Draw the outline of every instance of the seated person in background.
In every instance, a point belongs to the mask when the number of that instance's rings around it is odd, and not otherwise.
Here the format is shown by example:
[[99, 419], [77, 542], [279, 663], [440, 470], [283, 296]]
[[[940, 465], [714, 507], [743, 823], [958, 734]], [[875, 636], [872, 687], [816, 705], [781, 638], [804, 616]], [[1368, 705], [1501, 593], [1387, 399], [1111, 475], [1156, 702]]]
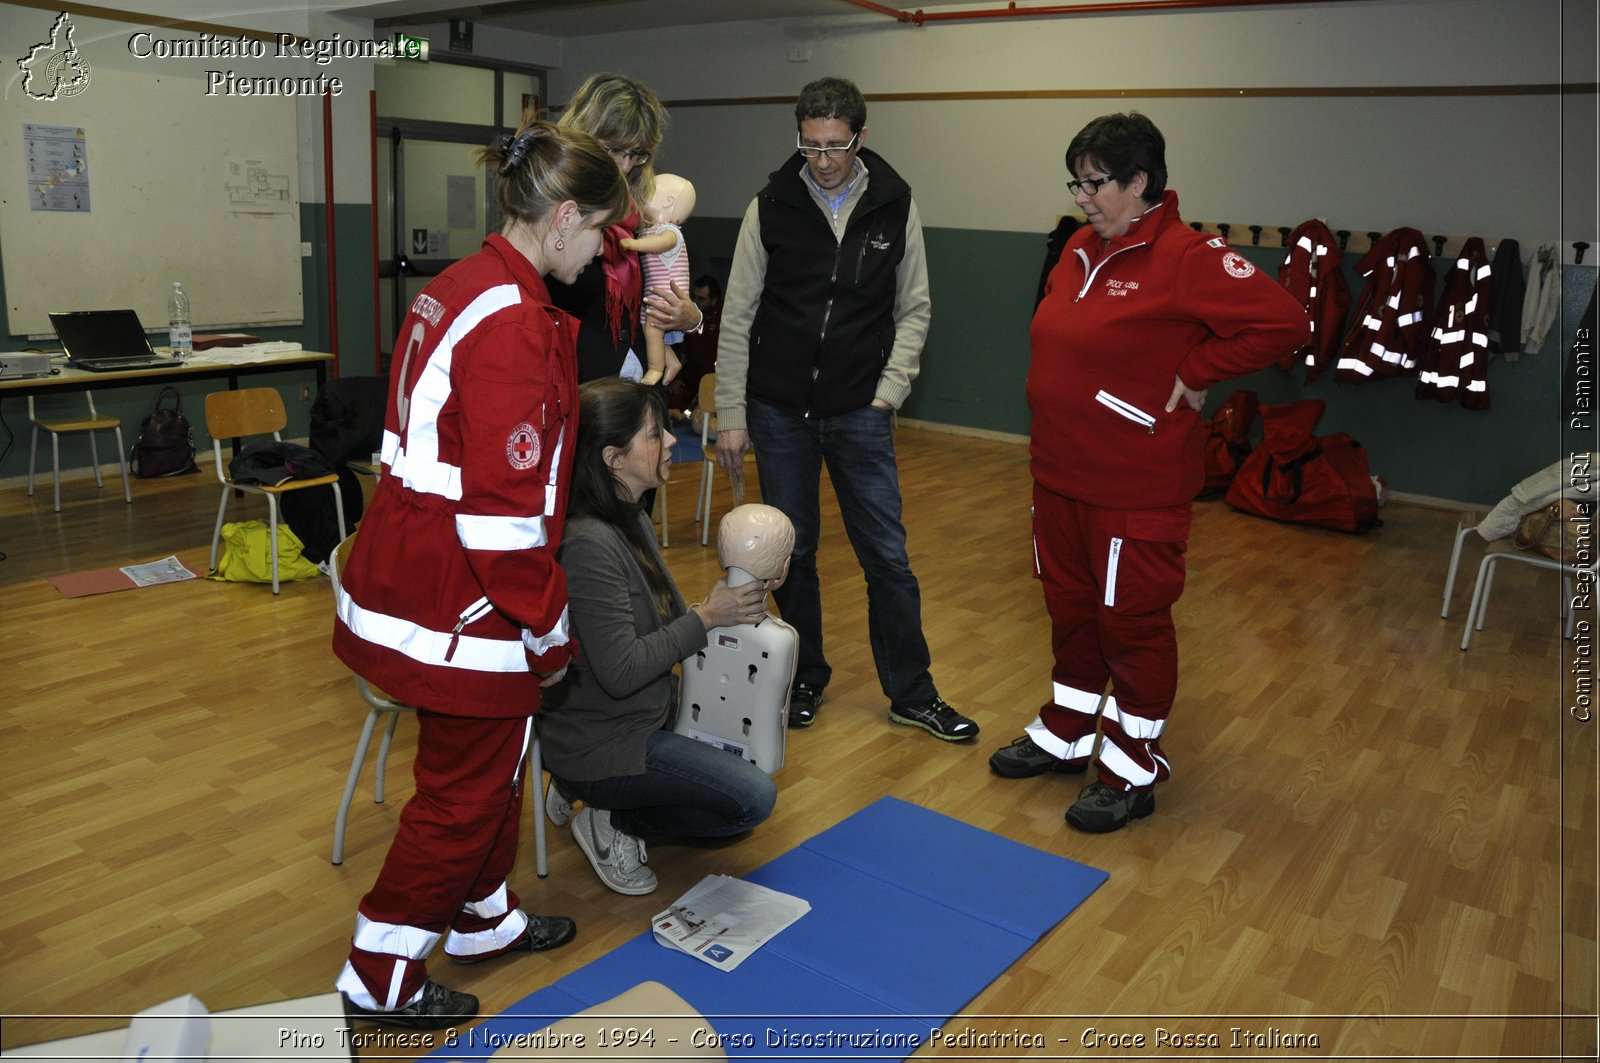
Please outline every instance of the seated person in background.
[[[757, 581], [733, 590], [719, 579], [702, 601], [686, 606], [661, 557], [641, 496], [668, 481], [672, 438], [666, 430], [666, 408], [656, 389], [617, 378], [587, 382], [580, 390], [579, 428], [574, 458], [573, 487], [561, 558], [568, 577], [571, 629], [581, 648], [563, 683], [547, 691], [540, 717], [545, 766], [553, 773], [545, 810], [558, 826], [570, 821], [574, 838], [604, 884], [618, 893], [641, 896], [656, 889], [656, 876], [647, 864], [646, 840], [673, 837], [726, 837], [746, 832], [769, 817], [777, 794], [771, 779], [757, 767], [727, 752], [665, 730], [678, 699], [673, 665], [706, 646], [709, 629], [758, 622], [765, 614], [765, 586]], [[585, 806], [573, 815], [574, 799]]]
[[723, 289], [716, 277], [710, 274], [703, 274], [693, 282], [691, 293], [693, 301], [703, 314], [703, 325], [701, 331], [685, 333], [678, 353], [683, 367], [668, 389], [668, 404], [671, 409], [689, 411], [697, 407], [699, 385], [702, 378], [715, 369]]

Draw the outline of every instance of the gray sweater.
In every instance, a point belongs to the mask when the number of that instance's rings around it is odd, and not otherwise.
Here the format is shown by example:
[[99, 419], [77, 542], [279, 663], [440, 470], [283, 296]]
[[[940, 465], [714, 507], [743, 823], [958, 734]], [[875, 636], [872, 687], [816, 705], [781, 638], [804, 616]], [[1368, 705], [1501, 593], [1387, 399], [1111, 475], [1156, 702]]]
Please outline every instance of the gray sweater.
[[[660, 618], [644, 574], [619, 528], [592, 518], [582, 516], [567, 523], [559, 557], [567, 578], [571, 629], [580, 649], [562, 683], [546, 691], [539, 715], [544, 765], [556, 776], [578, 782], [644, 773], [647, 737], [665, 725], [677, 701], [673, 665], [707, 645], [706, 631], [673, 586], [670, 621]], [[644, 525], [654, 560], [666, 571], [645, 513], [637, 518]]]

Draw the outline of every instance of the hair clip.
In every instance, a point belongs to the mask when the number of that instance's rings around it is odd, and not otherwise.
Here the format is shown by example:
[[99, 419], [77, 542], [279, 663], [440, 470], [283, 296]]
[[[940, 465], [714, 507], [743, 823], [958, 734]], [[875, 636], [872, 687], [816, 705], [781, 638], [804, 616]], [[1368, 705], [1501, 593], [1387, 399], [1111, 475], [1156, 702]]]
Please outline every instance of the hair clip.
[[534, 137], [534, 131], [529, 128], [514, 138], [508, 134], [502, 134], [500, 138], [500, 146], [505, 157], [498, 170], [500, 176], [510, 176], [522, 162]]

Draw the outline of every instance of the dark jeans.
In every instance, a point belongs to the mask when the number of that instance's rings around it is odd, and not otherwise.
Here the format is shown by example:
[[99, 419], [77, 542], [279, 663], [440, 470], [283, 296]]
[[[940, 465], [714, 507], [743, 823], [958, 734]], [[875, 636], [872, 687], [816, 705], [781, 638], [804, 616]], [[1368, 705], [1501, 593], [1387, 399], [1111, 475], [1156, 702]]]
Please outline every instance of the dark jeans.
[[776, 801], [776, 789], [769, 775], [736, 755], [676, 733], [658, 730], [649, 736], [646, 754], [646, 769], [643, 774], [583, 782], [561, 780], [561, 789], [592, 807], [611, 810], [611, 823], [618, 829], [648, 841], [673, 837], [724, 837], [744, 833], [768, 818]]
[[821, 466], [825, 461], [845, 527], [867, 583], [869, 636], [881, 687], [894, 707], [927, 704], [937, 693], [929, 671], [930, 657], [921, 622], [919, 586], [908, 559], [890, 410], [872, 406], [829, 417], [800, 418], [751, 398], [747, 408], [747, 426], [757, 463], [763, 502], [781, 510], [794, 524], [796, 539], [789, 575], [774, 595], [784, 620], [796, 628], [799, 638], [796, 681], [824, 688], [832, 675], [824, 653], [822, 605], [816, 555], [820, 533], [819, 499]]

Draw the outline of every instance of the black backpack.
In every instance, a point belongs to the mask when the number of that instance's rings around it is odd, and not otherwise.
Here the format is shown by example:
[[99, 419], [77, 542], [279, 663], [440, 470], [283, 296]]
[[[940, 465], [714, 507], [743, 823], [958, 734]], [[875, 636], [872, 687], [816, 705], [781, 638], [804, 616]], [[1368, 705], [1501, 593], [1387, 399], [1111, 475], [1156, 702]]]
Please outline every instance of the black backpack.
[[[154, 410], [141, 421], [140, 434], [130, 449], [130, 465], [135, 475], [142, 478], [164, 477], [197, 472], [194, 458], [196, 452], [191, 425], [181, 410], [181, 397], [177, 389], [169, 385], [160, 389]], [[170, 394], [173, 407], [167, 408], [164, 404]]]

